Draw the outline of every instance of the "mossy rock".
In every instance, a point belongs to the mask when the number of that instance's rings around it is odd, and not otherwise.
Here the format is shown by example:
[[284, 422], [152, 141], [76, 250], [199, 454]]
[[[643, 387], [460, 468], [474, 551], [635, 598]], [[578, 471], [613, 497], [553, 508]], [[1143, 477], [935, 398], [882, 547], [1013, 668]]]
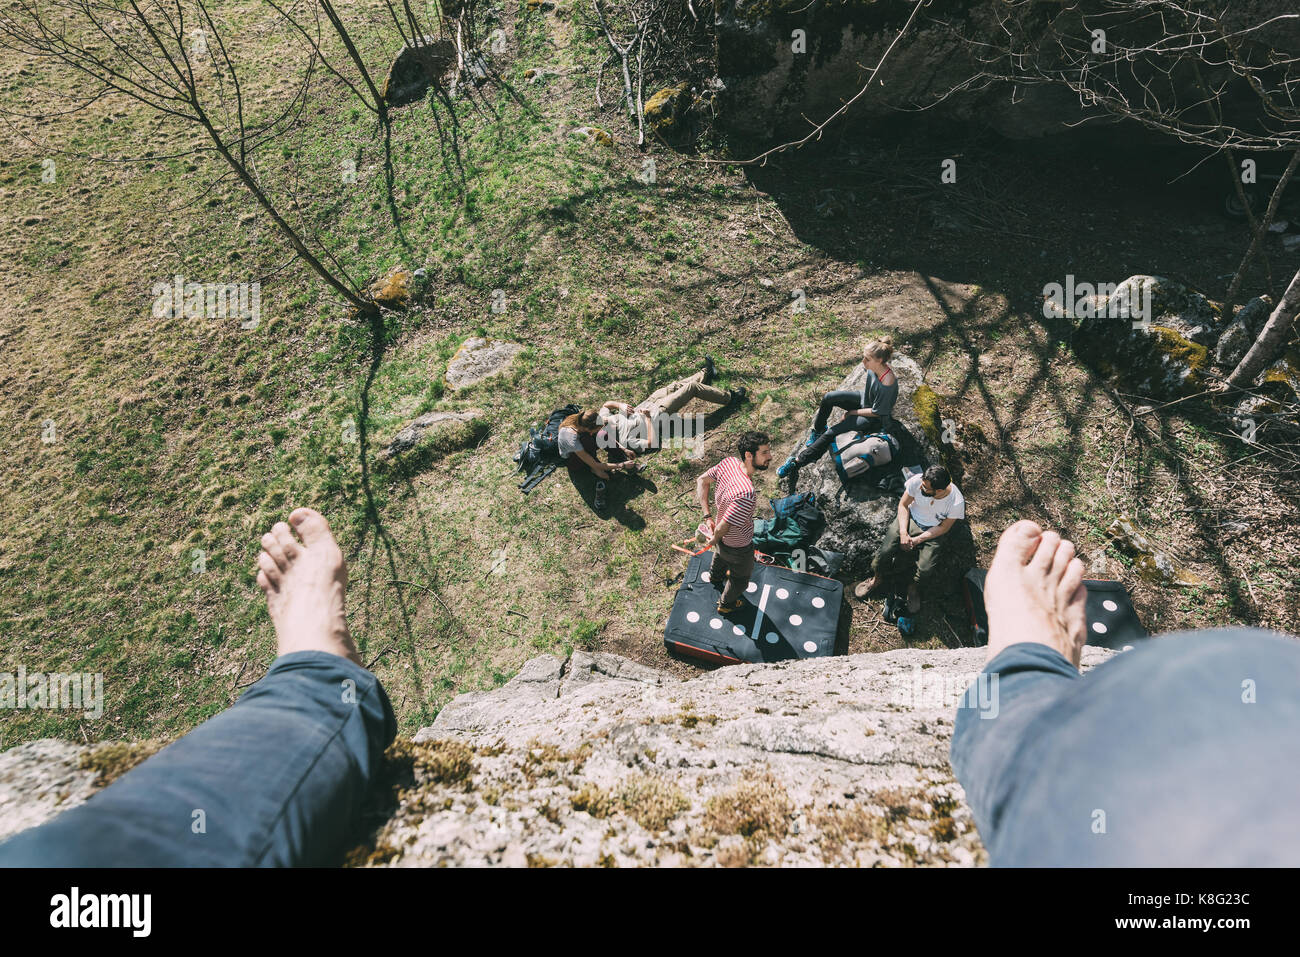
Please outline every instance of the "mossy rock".
[[403, 266], [397, 266], [386, 275], [372, 282], [367, 290], [367, 295], [370, 300], [381, 306], [391, 309], [404, 309], [411, 303], [414, 274]]
[[571, 136], [584, 138], [591, 143], [607, 147], [612, 147], [614, 143], [612, 135], [607, 131], [598, 127], [588, 126], [584, 126], [576, 129], [571, 132]]
[[1171, 400], [1204, 390], [1204, 373], [1211, 362], [1207, 346], [1189, 340], [1174, 329], [1152, 324], [1147, 331], [1131, 328], [1117, 337], [1113, 319], [1085, 320], [1076, 331], [1072, 340], [1076, 355], [1104, 377], [1123, 384], [1129, 392], [1156, 399]]
[[928, 385], [922, 384], [916, 390], [913, 395], [913, 406], [923, 430], [927, 436], [935, 445], [939, 445], [939, 440], [942, 433], [940, 413], [940, 405], [938, 395]]
[[101, 787], [106, 786], [163, 748], [164, 742], [152, 739], [139, 742], [110, 742], [96, 745], [82, 756], [79, 765], [82, 770], [92, 770], [96, 772], [95, 784]]
[[418, 419], [397, 435], [384, 451], [375, 460], [376, 472], [397, 472], [407, 475], [414, 475], [427, 470], [439, 461], [458, 451], [475, 446], [489, 434], [489, 424], [475, 413], [432, 413]]
[[1282, 398], [1294, 400], [1300, 397], [1300, 352], [1293, 350], [1288, 352], [1281, 358], [1265, 369], [1260, 379], [1260, 386], [1265, 387], [1281, 387]]
[[1239, 431], [1249, 427], [1260, 432], [1271, 432], [1280, 428], [1293, 433], [1300, 432], [1300, 418], [1291, 411], [1300, 400], [1300, 349], [1291, 349], [1269, 366], [1257, 377], [1254, 393], [1246, 396], [1236, 407], [1234, 424]]
[[652, 129], [667, 138], [678, 132], [679, 122], [688, 99], [690, 87], [689, 83], [683, 82], [671, 87], [664, 88], [656, 93], [644, 103], [643, 114], [646, 122]]
[[912, 398], [913, 406], [918, 420], [926, 436], [939, 452], [941, 463], [948, 472], [952, 480], [959, 483], [964, 476], [964, 465], [960, 456], [951, 444], [942, 441], [944, 430], [941, 398], [929, 385], [921, 384], [914, 392]]

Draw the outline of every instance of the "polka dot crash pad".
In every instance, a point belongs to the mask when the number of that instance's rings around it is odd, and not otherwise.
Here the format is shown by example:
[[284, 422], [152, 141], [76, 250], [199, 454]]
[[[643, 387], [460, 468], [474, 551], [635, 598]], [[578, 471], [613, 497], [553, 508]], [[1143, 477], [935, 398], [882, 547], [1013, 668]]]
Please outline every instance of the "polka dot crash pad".
[[712, 551], [692, 557], [676, 596], [665, 632], [665, 645], [670, 651], [715, 663], [762, 662], [831, 656], [834, 652], [842, 603], [843, 585], [837, 581], [775, 565], [756, 564], [744, 598], [744, 608], [726, 617], [716, 611], [721, 592], [711, 577]]
[[[1120, 650], [1136, 641], [1148, 638], [1149, 634], [1139, 619], [1130, 597], [1122, 582], [1085, 579], [1085, 614], [1087, 634], [1086, 644]], [[986, 570], [972, 569], [967, 572], [963, 581], [963, 590], [969, 617], [978, 642], [982, 644], [987, 642], [987, 618], [984, 605], [983, 592]]]

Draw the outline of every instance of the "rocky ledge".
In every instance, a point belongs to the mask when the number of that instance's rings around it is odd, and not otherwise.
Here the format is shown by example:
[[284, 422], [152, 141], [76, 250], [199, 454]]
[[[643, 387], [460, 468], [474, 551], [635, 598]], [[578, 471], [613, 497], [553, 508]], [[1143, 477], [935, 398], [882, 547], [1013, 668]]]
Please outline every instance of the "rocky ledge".
[[[533, 659], [501, 689], [461, 695], [441, 711], [432, 726], [394, 744], [385, 761], [395, 790], [370, 839], [351, 854], [349, 864], [367, 866], [507, 866], [980, 865], [986, 860], [968, 808], [947, 760], [956, 700], [984, 664], [983, 648], [904, 651], [726, 668], [683, 680], [613, 655], [576, 652], [567, 660], [549, 656]], [[82, 746], [47, 740], [20, 745], [0, 755], [0, 839], [76, 805], [157, 747], [157, 743]], [[1103, 662], [1112, 652], [1085, 647], [1084, 668]]]

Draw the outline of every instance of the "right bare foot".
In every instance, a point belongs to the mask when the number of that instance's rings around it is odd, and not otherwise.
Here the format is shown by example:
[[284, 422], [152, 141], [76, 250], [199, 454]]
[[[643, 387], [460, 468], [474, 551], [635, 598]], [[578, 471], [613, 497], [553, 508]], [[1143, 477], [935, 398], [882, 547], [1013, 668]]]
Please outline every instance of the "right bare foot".
[[[323, 516], [311, 509], [299, 508], [290, 515], [288, 524], [279, 521], [261, 540], [263, 550], [258, 557], [257, 582], [267, 596], [268, 611], [276, 629], [278, 654], [310, 650], [319, 650], [346, 657], [361, 665], [360, 655], [350, 636], [344, 610], [347, 575], [342, 555]], [[301, 538], [301, 542], [293, 535], [294, 529]]]
[[1007, 528], [1001, 537], [986, 579], [985, 602], [989, 623], [988, 661], [1011, 644], [1034, 642], [1055, 648], [1077, 668], [1086, 635], [1084, 569], [1071, 542], [1050, 531], [1044, 532], [1035, 522], [1022, 520]]

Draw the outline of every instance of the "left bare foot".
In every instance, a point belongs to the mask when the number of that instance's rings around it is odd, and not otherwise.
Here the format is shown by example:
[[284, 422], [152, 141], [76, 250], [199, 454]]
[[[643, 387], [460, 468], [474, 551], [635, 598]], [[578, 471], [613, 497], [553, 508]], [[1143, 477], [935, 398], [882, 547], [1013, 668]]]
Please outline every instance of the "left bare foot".
[[[261, 538], [262, 551], [259, 555], [257, 582], [267, 597], [268, 611], [276, 629], [278, 654], [309, 650], [319, 650], [346, 657], [361, 666], [360, 655], [349, 633], [344, 610], [347, 576], [343, 557], [323, 516], [311, 509], [298, 508], [289, 516], [289, 523], [279, 522]], [[296, 529], [301, 541], [293, 535]]]

